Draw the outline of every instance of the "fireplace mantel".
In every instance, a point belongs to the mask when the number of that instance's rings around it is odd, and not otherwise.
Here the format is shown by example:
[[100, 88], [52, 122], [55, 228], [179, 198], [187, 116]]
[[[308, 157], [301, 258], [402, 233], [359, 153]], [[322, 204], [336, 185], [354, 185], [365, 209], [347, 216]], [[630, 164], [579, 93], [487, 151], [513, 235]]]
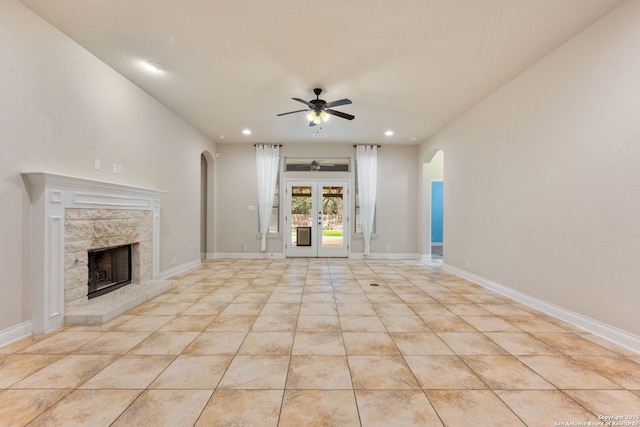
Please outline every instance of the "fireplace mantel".
[[26, 180], [32, 206], [31, 213], [31, 281], [30, 292], [32, 327], [34, 333], [45, 333], [62, 326], [65, 319], [65, 209], [89, 209], [150, 211], [152, 216], [152, 257], [151, 279], [159, 276], [160, 200], [163, 191], [46, 172], [22, 173]]

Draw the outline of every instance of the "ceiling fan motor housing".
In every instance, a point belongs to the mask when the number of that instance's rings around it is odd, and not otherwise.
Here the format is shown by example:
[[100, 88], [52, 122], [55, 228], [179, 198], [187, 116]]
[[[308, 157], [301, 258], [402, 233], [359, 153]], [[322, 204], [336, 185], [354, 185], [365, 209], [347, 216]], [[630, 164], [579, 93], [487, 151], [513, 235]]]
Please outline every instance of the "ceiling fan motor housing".
[[325, 108], [326, 104], [326, 101], [318, 99], [314, 100], [311, 100], [310, 103], [314, 105], [314, 111], [317, 113], [321, 111]]
[[[316, 96], [315, 100], [306, 101], [300, 98], [291, 98], [294, 100], [306, 105], [308, 109], [297, 110], [284, 113], [276, 114], [280, 116], [303, 112], [309, 112], [313, 115], [320, 117], [321, 113], [324, 115], [329, 114], [349, 120], [353, 120], [356, 116], [349, 114], [334, 110], [333, 107], [343, 105], [347, 105], [352, 103], [350, 99], [345, 98], [328, 103], [324, 100], [320, 99], [319, 96], [322, 92], [322, 88], [315, 88], [313, 91]], [[309, 126], [313, 126], [318, 123], [312, 120]]]
[[316, 87], [313, 91], [316, 96], [316, 100], [310, 100], [309, 102], [314, 105], [314, 111], [317, 115], [318, 114], [323, 110], [324, 110], [326, 105], [326, 101], [324, 100], [319, 99], [319, 95], [322, 93], [322, 89]]

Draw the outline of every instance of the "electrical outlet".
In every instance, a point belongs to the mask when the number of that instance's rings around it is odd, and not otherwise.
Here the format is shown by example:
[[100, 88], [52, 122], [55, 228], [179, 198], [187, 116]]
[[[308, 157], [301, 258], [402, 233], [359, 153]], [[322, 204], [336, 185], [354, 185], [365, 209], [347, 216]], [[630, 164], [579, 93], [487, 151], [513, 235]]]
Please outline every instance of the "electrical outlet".
[[245, 252], [246, 248], [246, 246], [243, 242], [241, 245], [241, 252]]
[[177, 263], [177, 257], [175, 256], [171, 258], [171, 264], [173, 265]]

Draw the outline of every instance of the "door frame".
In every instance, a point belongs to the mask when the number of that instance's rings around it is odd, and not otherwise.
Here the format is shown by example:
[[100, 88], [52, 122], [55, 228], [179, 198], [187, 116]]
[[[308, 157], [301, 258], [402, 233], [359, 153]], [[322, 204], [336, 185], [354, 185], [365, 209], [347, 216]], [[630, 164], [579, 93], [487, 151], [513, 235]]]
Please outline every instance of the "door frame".
[[[285, 179], [285, 200], [283, 204], [285, 211], [283, 250], [285, 257], [341, 257], [348, 258], [350, 253], [350, 181], [346, 179], [295, 179]], [[307, 248], [301, 247], [291, 248], [292, 221], [291, 210], [291, 188], [294, 186], [310, 186], [314, 186], [315, 192], [314, 196], [312, 192], [312, 209], [315, 213], [317, 209], [318, 196], [322, 191], [322, 187], [327, 186], [342, 186], [344, 190], [343, 195], [343, 246], [340, 248], [324, 248], [320, 245], [322, 241], [321, 237], [322, 227], [318, 227], [317, 218], [312, 221], [312, 231], [311, 236], [312, 246]], [[322, 202], [319, 208], [322, 211]]]

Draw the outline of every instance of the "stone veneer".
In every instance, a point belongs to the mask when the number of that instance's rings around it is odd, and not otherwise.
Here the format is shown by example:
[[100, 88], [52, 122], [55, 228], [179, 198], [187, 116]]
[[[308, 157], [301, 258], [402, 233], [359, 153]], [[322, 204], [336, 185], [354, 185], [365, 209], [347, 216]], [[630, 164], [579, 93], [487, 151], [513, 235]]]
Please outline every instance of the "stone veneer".
[[152, 232], [153, 220], [151, 211], [112, 209], [89, 209], [67, 208], [65, 212], [64, 251], [64, 290], [65, 305], [67, 309], [88, 303], [88, 250], [132, 244], [132, 283], [142, 283], [152, 279]]

